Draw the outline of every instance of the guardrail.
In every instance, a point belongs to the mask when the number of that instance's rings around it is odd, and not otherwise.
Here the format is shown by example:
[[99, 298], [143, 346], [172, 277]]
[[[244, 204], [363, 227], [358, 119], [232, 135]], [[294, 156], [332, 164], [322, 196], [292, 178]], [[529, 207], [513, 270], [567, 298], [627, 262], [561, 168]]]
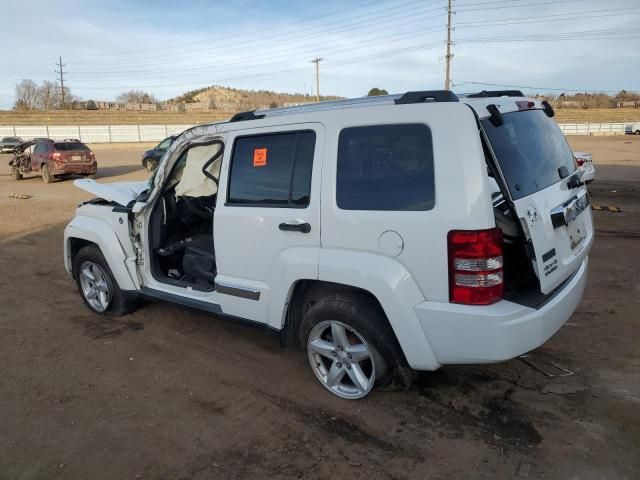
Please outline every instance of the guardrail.
[[[68, 138], [75, 138], [87, 143], [105, 143], [148, 142], [159, 141], [170, 135], [179, 134], [193, 125], [102, 125], [100, 126], [0, 126], [0, 137], [7, 136], [18, 136], [24, 139], [29, 139], [37, 137], [47, 137], [57, 141]], [[565, 135], [622, 135], [631, 131], [632, 123], [566, 123], [558, 125]]]
[[100, 126], [0, 126], [0, 136], [17, 136], [27, 140], [38, 137], [46, 137], [56, 140], [71, 138], [77, 139], [87, 143], [113, 143], [159, 141], [170, 135], [179, 134], [193, 125], [102, 125]]
[[631, 129], [631, 123], [565, 123], [559, 125], [560, 128], [565, 135], [624, 135], [626, 131]]

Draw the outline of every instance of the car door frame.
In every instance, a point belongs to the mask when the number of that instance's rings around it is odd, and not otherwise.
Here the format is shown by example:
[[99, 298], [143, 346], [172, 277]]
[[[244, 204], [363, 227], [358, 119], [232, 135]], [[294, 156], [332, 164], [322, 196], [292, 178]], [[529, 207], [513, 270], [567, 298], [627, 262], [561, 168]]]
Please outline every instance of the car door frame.
[[[321, 247], [321, 199], [322, 167], [324, 159], [326, 131], [324, 124], [317, 122], [301, 122], [279, 125], [263, 126], [227, 131], [226, 146], [221, 169], [218, 200], [214, 218], [214, 243], [216, 250], [217, 274], [216, 281], [218, 297], [224, 313], [262, 323], [278, 331], [284, 324], [285, 306], [296, 282], [303, 279], [316, 280], [319, 274], [319, 258]], [[316, 133], [312, 167], [309, 205], [303, 208], [265, 205], [240, 205], [228, 203], [231, 163], [237, 139], [243, 137], [309, 131]], [[231, 216], [260, 219], [266, 223], [279, 215], [283, 222], [308, 223], [312, 226], [308, 237], [300, 237], [303, 233], [273, 228], [266, 234], [277, 236], [274, 242], [291, 240], [293, 247], [281, 249], [275, 258], [269, 259], [270, 265], [268, 273], [263, 276], [248, 273], [243, 276], [236, 275], [237, 269], [228, 267], [229, 258], [239, 258], [238, 252], [228, 255], [225, 249], [236, 248], [225, 244], [222, 235], [229, 235], [224, 231], [225, 217]], [[264, 244], [265, 237], [254, 249], [246, 249], [243, 254], [247, 271], [251, 267], [250, 255], [260, 251], [259, 244]], [[309, 245], [303, 247], [296, 245], [298, 240]]]
[[[142, 287], [141, 293], [145, 296], [156, 299], [164, 300], [215, 313], [222, 313], [218, 298], [220, 294], [216, 291], [203, 291], [163, 282], [156, 279], [151, 270], [151, 257], [149, 227], [150, 229], [150, 218], [156, 204], [159, 200], [176, 162], [189, 148], [202, 145], [208, 145], [215, 141], [222, 140], [226, 152], [227, 144], [227, 134], [223, 132], [212, 132], [201, 137], [192, 138], [178, 149], [172, 153], [172, 160], [168, 169], [163, 176], [160, 185], [155, 184], [147, 201], [136, 203], [133, 208], [136, 224], [134, 235], [139, 235], [139, 241], [143, 262], [138, 264], [138, 278]], [[219, 198], [216, 198], [216, 206], [219, 205]], [[215, 223], [215, 209], [214, 211], [214, 225]]]

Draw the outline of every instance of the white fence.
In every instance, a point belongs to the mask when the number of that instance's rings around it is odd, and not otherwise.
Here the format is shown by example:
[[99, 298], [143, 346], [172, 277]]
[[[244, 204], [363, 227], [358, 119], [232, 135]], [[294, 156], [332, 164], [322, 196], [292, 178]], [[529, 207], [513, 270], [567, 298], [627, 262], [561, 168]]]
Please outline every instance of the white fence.
[[[89, 143], [147, 142], [159, 141], [172, 134], [178, 134], [191, 127], [191, 125], [102, 125], [100, 126], [0, 126], [0, 137], [7, 136], [19, 136], [26, 140], [36, 137], [46, 137], [56, 140], [61, 140], [67, 138], [73, 138]], [[565, 135], [622, 135], [631, 129], [631, 123], [566, 123], [558, 125]]]
[[566, 123], [564, 124], [559, 124], [560, 128], [565, 135], [624, 135], [626, 130], [630, 130], [631, 124], [623, 123]]
[[170, 135], [178, 134], [191, 127], [191, 125], [102, 125], [100, 126], [0, 126], [0, 137], [7, 136], [18, 136], [26, 140], [38, 137], [46, 137], [56, 140], [72, 138], [88, 143], [146, 142], [151, 141], [159, 141]]

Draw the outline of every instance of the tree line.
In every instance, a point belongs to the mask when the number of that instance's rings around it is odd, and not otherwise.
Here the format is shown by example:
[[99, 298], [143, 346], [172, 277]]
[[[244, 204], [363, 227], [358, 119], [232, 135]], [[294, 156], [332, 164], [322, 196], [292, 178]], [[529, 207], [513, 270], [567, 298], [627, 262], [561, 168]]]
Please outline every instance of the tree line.
[[[41, 110], [45, 111], [52, 110], [75, 109], [82, 103], [81, 107], [87, 109], [97, 109], [94, 101], [90, 100], [83, 102], [82, 98], [72, 93], [69, 87], [65, 86], [63, 91], [58, 83], [46, 80], [39, 84], [30, 79], [24, 79], [15, 86], [15, 97], [14, 110]], [[141, 90], [130, 90], [119, 94], [116, 98], [116, 102], [121, 103], [159, 103], [154, 95]]]

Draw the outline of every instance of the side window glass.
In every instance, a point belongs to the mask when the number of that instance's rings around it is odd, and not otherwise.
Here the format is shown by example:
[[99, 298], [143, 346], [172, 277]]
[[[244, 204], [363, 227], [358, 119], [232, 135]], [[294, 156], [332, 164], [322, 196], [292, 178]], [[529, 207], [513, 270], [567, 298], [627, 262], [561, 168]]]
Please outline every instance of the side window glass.
[[340, 131], [337, 164], [337, 204], [339, 208], [347, 210], [420, 211], [432, 209], [435, 201], [432, 137], [430, 129], [425, 124], [394, 124], [346, 128]]
[[306, 207], [310, 202], [311, 175], [315, 143], [315, 131], [300, 131], [274, 134], [240, 137], [235, 140], [231, 161], [227, 203], [232, 204], [277, 206], [288, 207]]

